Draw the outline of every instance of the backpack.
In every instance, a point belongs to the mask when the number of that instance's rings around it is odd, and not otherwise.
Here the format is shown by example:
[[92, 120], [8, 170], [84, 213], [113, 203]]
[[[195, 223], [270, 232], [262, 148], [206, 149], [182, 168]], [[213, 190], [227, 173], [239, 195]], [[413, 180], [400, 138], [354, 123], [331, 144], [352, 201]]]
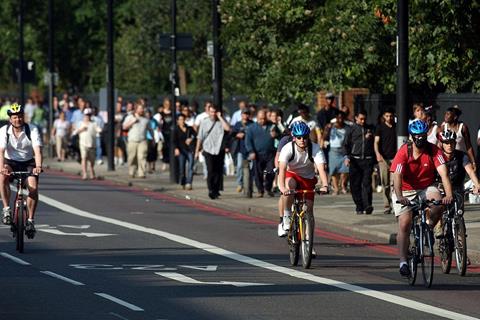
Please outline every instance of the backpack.
[[[29, 124], [24, 123], [24, 130], [27, 137], [30, 142], [31, 140], [31, 130]], [[9, 139], [9, 135], [10, 135], [8, 131], [11, 126], [10, 122], [7, 126], [6, 133], [6, 143], [8, 146]]]
[[[314, 160], [312, 155], [312, 151], [313, 147], [312, 143], [309, 138], [307, 148], [308, 155], [308, 159], [313, 163], [314, 163]], [[292, 162], [295, 157], [295, 143], [293, 142], [293, 138], [291, 138], [290, 142], [292, 142], [292, 153], [291, 157], [290, 157], [288, 162]]]

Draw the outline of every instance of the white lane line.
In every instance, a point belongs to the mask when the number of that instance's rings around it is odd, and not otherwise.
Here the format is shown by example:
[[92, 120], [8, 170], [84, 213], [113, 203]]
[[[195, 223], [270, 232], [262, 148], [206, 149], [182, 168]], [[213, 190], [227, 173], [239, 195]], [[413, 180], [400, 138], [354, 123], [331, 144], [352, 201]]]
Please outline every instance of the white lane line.
[[50, 271], [39, 271], [42, 273], [58, 279], [62, 280], [71, 284], [79, 286], [83, 286], [84, 284], [80, 282], [74, 280], [58, 274]]
[[94, 294], [99, 296], [128, 308], [133, 311], [144, 311], [143, 309], [139, 307], [134, 305], [115, 297], [105, 293], [94, 293]]
[[31, 264], [21, 259], [4, 252], [1, 252], [0, 255], [17, 263], [21, 265], [31, 265]]
[[304, 272], [276, 265], [246, 256], [211, 245], [194, 240], [185, 237], [119, 220], [90, 213], [76, 208], [46, 196], [40, 195], [40, 201], [57, 208], [67, 213], [123, 227], [128, 229], [155, 235], [185, 245], [218, 255], [250, 265], [280, 273], [297, 278], [342, 289], [388, 302], [408, 308], [450, 319], [458, 319], [473, 320], [478, 318], [472, 317], [444, 309], [394, 295], [326, 278], [317, 276]]

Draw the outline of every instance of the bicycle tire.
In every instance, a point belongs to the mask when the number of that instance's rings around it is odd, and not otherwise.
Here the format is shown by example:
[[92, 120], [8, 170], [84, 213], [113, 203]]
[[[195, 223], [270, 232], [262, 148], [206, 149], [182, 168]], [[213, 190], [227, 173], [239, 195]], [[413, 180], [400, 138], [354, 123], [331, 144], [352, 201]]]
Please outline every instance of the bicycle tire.
[[313, 233], [314, 225], [313, 220], [310, 214], [305, 214], [301, 220], [303, 233], [302, 236], [301, 246], [302, 260], [302, 265], [304, 269], [309, 269], [311, 265], [312, 256], [313, 242]]
[[289, 233], [288, 237], [290, 262], [291, 266], [297, 266], [298, 264], [299, 258], [300, 244], [300, 240], [298, 226], [298, 216], [295, 214], [293, 214]]
[[452, 239], [450, 227], [449, 225], [450, 221], [446, 221], [443, 227], [442, 232], [443, 237], [439, 240], [439, 251], [441, 263], [442, 272], [445, 274], [449, 274], [451, 269], [452, 263], [452, 247], [451, 243]]
[[431, 229], [428, 225], [423, 225], [421, 234], [422, 238], [421, 264], [422, 270], [422, 274], [424, 282], [425, 287], [430, 288], [433, 282], [434, 264], [433, 238], [433, 233]]
[[466, 231], [466, 227], [463, 218], [459, 217], [456, 222], [454, 235], [455, 251], [455, 255], [458, 275], [465, 276], [467, 267], [467, 252]]
[[24, 232], [25, 220], [23, 204], [19, 206], [15, 205], [15, 213], [16, 235], [16, 249], [19, 253], [23, 253], [24, 251]]
[[410, 270], [410, 275], [408, 278], [408, 282], [411, 286], [415, 285], [416, 280], [417, 276], [417, 266], [418, 260], [417, 256], [418, 248], [418, 242], [415, 236], [415, 233], [414, 228], [416, 227], [412, 227], [410, 235], [410, 242], [407, 257], [407, 263]]

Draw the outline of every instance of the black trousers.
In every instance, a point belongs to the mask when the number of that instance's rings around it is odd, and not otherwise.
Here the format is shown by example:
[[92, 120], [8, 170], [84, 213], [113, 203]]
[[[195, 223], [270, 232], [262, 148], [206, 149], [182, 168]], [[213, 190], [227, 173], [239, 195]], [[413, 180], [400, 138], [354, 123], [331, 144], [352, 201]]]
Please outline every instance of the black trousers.
[[[269, 192], [272, 191], [273, 182], [275, 176], [271, 173], [274, 167], [274, 157], [275, 155], [271, 153], [265, 154], [256, 154], [255, 167], [254, 165], [255, 171], [255, 183], [259, 192], [264, 194], [265, 190]], [[268, 174], [264, 175], [264, 171], [270, 172]]]
[[350, 176], [350, 184], [352, 196], [354, 202], [356, 206], [356, 211], [364, 211], [367, 207], [372, 205], [372, 175], [373, 171], [374, 163], [373, 159], [358, 159], [352, 158], [350, 162], [349, 172]]
[[224, 160], [225, 154], [222, 150], [219, 155], [213, 155], [206, 152], [202, 152], [205, 158], [208, 173], [207, 176], [207, 184], [209, 191], [209, 193], [214, 194], [219, 194], [219, 190], [223, 189], [223, 180]]

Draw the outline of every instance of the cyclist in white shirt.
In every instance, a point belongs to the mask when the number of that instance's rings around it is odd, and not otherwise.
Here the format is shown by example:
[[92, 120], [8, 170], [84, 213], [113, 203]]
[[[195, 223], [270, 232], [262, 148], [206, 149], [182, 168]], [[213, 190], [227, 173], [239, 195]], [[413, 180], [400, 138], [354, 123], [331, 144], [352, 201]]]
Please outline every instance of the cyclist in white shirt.
[[24, 111], [23, 107], [15, 103], [10, 106], [7, 112], [9, 117], [9, 123], [0, 129], [0, 171], [3, 176], [0, 180], [0, 189], [3, 205], [3, 224], [10, 224], [12, 223], [11, 210], [9, 205], [10, 195], [9, 174], [13, 171], [31, 171], [33, 175], [28, 177], [27, 182], [29, 193], [27, 200], [28, 216], [25, 232], [28, 238], [33, 238], [35, 234], [34, 219], [35, 212], [38, 201], [38, 176], [42, 170], [42, 143], [40, 134], [37, 127], [26, 124], [24, 118]]
[[[325, 168], [326, 161], [323, 153], [318, 144], [313, 143], [309, 140], [310, 130], [306, 123], [301, 121], [291, 124], [291, 133], [294, 140], [286, 144], [281, 150], [279, 156], [279, 166], [278, 183], [281, 193], [284, 194], [284, 216], [278, 227], [278, 235], [282, 237], [286, 235], [290, 225], [291, 208], [293, 203], [294, 195], [288, 195], [288, 191], [297, 189], [308, 190], [313, 190], [317, 182], [315, 174], [315, 169], [317, 169], [322, 185], [319, 192], [328, 193], [328, 180]], [[313, 215], [314, 193], [306, 193], [307, 213]]]

